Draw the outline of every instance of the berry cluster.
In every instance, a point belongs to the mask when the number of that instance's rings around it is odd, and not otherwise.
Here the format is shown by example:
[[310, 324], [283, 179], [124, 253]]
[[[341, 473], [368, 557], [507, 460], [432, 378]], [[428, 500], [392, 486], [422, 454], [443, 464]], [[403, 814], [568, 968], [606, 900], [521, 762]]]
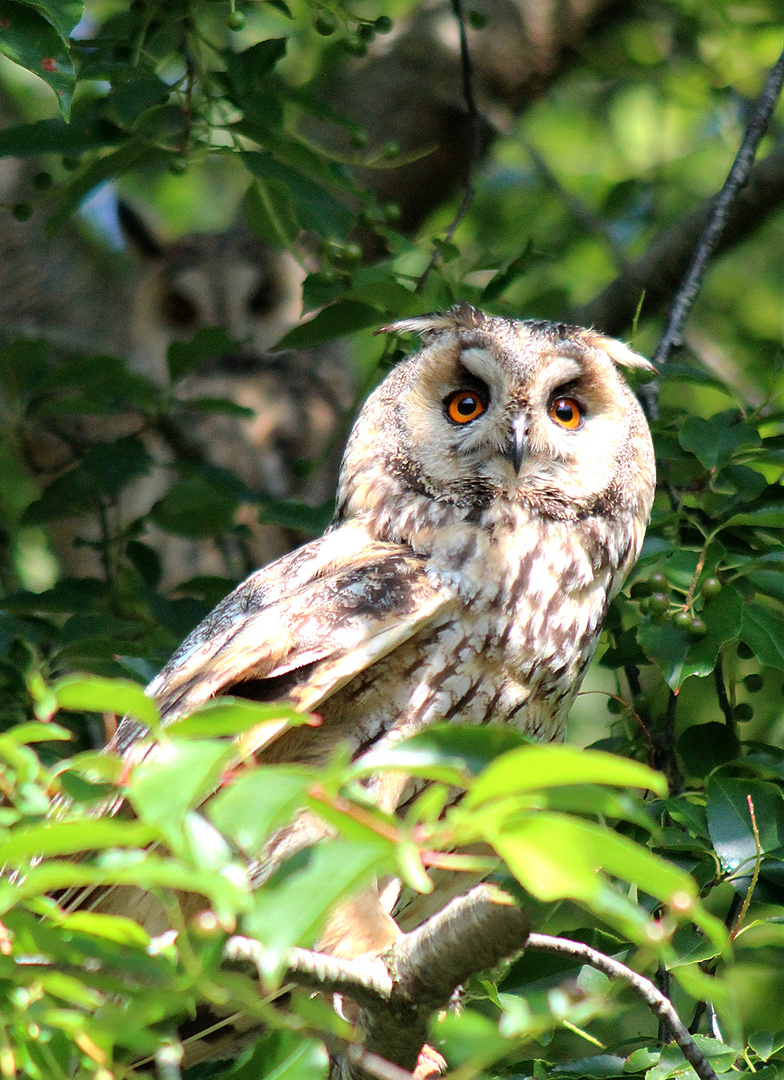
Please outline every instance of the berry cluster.
[[722, 584], [716, 576], [707, 576], [700, 581], [698, 589], [694, 592], [684, 593], [684, 601], [671, 600], [671, 593], [681, 591], [674, 588], [669, 580], [662, 571], [655, 571], [646, 578], [635, 581], [630, 590], [631, 598], [639, 601], [641, 613], [649, 615], [654, 623], [660, 626], [671, 620], [675, 627], [684, 631], [694, 638], [702, 638], [707, 632], [707, 624], [693, 609], [693, 601], [699, 597], [705, 602], [709, 602], [721, 592]]

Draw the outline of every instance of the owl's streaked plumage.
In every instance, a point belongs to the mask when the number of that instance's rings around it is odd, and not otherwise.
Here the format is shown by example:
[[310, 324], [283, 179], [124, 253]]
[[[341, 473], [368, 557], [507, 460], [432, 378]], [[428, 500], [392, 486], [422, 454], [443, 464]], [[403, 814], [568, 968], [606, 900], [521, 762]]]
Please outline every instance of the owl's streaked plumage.
[[[650, 368], [648, 362], [621, 344], [588, 330], [552, 323], [489, 317], [465, 304], [451, 311], [405, 320], [384, 330], [419, 332], [426, 344], [397, 367], [369, 397], [354, 427], [344, 455], [334, 521], [325, 535], [250, 576], [195, 629], [147, 690], [160, 704], [165, 721], [188, 712], [214, 696], [229, 693], [262, 701], [286, 699], [303, 711], [319, 710], [322, 726], [282, 728], [253, 749], [266, 761], [325, 761], [339, 743], [355, 757], [441, 721], [508, 723], [541, 740], [558, 739], [594, 649], [608, 605], [639, 553], [654, 491], [654, 461], [650, 435], [641, 408], [616, 366]], [[126, 721], [117, 732], [113, 748], [134, 758], [139, 726]], [[392, 812], [403, 794], [402, 782], [388, 779], [374, 789], [381, 805]]]

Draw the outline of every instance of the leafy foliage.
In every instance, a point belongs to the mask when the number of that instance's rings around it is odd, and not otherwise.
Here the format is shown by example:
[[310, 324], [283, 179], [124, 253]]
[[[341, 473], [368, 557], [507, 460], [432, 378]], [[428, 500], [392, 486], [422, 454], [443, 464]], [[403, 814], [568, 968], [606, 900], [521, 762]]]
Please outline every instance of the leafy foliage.
[[[236, 740], [256, 725], [304, 719], [281, 707], [222, 700], [160, 732], [154, 705], [140, 690], [187, 632], [234, 583], [231, 579], [195, 579], [163, 594], [150, 525], [185, 538], [242, 539], [239, 507], [316, 535], [326, 522], [312, 507], [281, 505], [209, 463], [175, 460], [168, 490], [147, 515], [123, 521], [122, 496], [153, 464], [140, 434], [91, 437], [103, 421], [134, 414], [143, 432], [183, 418], [182, 379], [221, 343], [216, 330], [171, 346], [163, 388], [131, 373], [121, 357], [58, 354], [39, 341], [8, 340], [0, 354], [0, 694], [0, 859], [8, 869], [0, 885], [0, 1074], [35, 1079], [131, 1077], [131, 1062], [151, 1058], [166, 1080], [179, 1074], [179, 1024], [207, 1004], [256, 1018], [263, 1032], [238, 1064], [206, 1062], [187, 1075], [214, 1078], [327, 1076], [326, 1037], [352, 1037], [348, 1021], [302, 990], [278, 1000], [286, 949], [313, 946], [331, 907], [379, 874], [398, 874], [412, 897], [426, 897], [432, 867], [492, 877], [532, 912], [533, 922], [671, 981], [671, 996], [716, 1071], [779, 1077], [783, 1059], [777, 974], [784, 897], [783, 766], [780, 742], [782, 651], [782, 413], [775, 399], [777, 340], [775, 235], [761, 231], [713, 267], [681, 354], [662, 374], [662, 408], [654, 429], [660, 484], [642, 559], [609, 613], [599, 654], [574, 714], [575, 737], [591, 748], [529, 746], [508, 731], [437, 728], [365, 763], [370, 770], [402, 769], [429, 782], [404, 821], [391, 820], [367, 802], [360, 767], [337, 758], [328, 769], [246, 765]], [[255, 232], [274, 247], [291, 246], [307, 233], [320, 261], [304, 282], [305, 321], [283, 339], [286, 347], [317, 348], [351, 333], [357, 369], [367, 386], [396, 354], [365, 332], [392, 319], [466, 300], [503, 312], [567, 318], [694, 203], [716, 191], [777, 41], [774, 10], [675, 2], [656, 14], [632, 12], [586, 45], [580, 61], [501, 138], [476, 176], [474, 204], [453, 236], [448, 202], [417, 238], [395, 230], [395, 208], [359, 185], [354, 173], [402, 164], [394, 146], [363, 145], [363, 130], [322, 101], [318, 76], [387, 28], [385, 10], [366, 18], [341, 5], [178, 3], [89, 4], [85, 22], [79, 3], [0, 3], [0, 50], [55, 92], [59, 116], [40, 98], [25, 120], [0, 132], [0, 155], [41, 158], [54, 185], [34, 184], [28, 207], [59, 228], [98, 184], [113, 178], [166, 203], [198, 204], [204, 176], [225, 176]], [[616, 982], [568, 958], [531, 951], [468, 985], [464, 1010], [438, 1019], [430, 1038], [462, 1076], [691, 1077], [678, 1047], [658, 1038], [653, 1017]], [[278, 827], [304, 807], [325, 817], [335, 835], [256, 893], [247, 866]], [[66, 890], [132, 886], [158, 896], [177, 933], [152, 937], [130, 918], [67, 908]], [[73, 579], [54, 569], [48, 531], [75, 517], [102, 558], [102, 579]], [[150, 727], [159, 751], [129, 773], [96, 749], [112, 716], [126, 713]], [[262, 984], [222, 965], [223, 945], [235, 930], [256, 937], [266, 949]], [[47, 483], [29, 464], [30, 432], [43, 428], [65, 438], [72, 456]], [[346, 131], [356, 151], [344, 156], [318, 147], [308, 133], [317, 122]], [[650, 352], [660, 324], [643, 299], [634, 347]], [[383, 240], [386, 255], [367, 266], [354, 239], [359, 228]], [[182, 918], [177, 899], [184, 892], [202, 895], [215, 917]], [[96, 811], [121, 794], [136, 817], [99, 817]], [[188, 402], [186, 407], [231, 410], [234, 403]], [[450, 787], [466, 790], [463, 801], [450, 805]]]

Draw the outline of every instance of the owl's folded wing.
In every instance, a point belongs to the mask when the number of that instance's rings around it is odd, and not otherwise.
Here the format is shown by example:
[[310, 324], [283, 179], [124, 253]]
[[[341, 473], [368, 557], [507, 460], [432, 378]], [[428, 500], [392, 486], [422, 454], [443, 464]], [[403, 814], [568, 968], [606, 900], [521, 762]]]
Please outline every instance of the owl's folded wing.
[[[146, 691], [157, 700], [165, 723], [190, 712], [217, 695], [234, 694], [260, 700], [286, 700], [300, 712], [310, 712], [352, 678], [413, 635], [451, 602], [450, 594], [434, 585], [424, 572], [424, 561], [402, 545], [366, 541], [358, 550], [344, 550], [339, 559], [315, 557], [310, 573], [297, 573], [290, 556], [254, 574], [197, 627]], [[112, 748], [124, 754], [144, 732], [142, 728], [125, 722], [117, 733]], [[318, 555], [321, 540], [305, 547]], [[259, 749], [259, 744], [242, 746], [248, 752]], [[276, 736], [271, 728], [264, 741]]]

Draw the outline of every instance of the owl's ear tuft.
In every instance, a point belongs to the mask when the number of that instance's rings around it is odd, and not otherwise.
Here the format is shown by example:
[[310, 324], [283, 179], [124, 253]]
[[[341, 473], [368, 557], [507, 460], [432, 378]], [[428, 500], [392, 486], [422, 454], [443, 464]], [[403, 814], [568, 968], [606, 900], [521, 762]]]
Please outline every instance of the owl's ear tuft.
[[468, 330], [480, 328], [485, 324], [487, 318], [483, 312], [466, 303], [462, 303], [444, 312], [435, 312], [400, 320], [380, 328], [374, 333], [416, 333], [423, 337], [444, 331], [464, 329]]
[[658, 371], [651, 362], [622, 342], [603, 335], [593, 330], [585, 330], [582, 335], [585, 342], [590, 346], [606, 353], [614, 363], [622, 367], [642, 370], [650, 372]]

